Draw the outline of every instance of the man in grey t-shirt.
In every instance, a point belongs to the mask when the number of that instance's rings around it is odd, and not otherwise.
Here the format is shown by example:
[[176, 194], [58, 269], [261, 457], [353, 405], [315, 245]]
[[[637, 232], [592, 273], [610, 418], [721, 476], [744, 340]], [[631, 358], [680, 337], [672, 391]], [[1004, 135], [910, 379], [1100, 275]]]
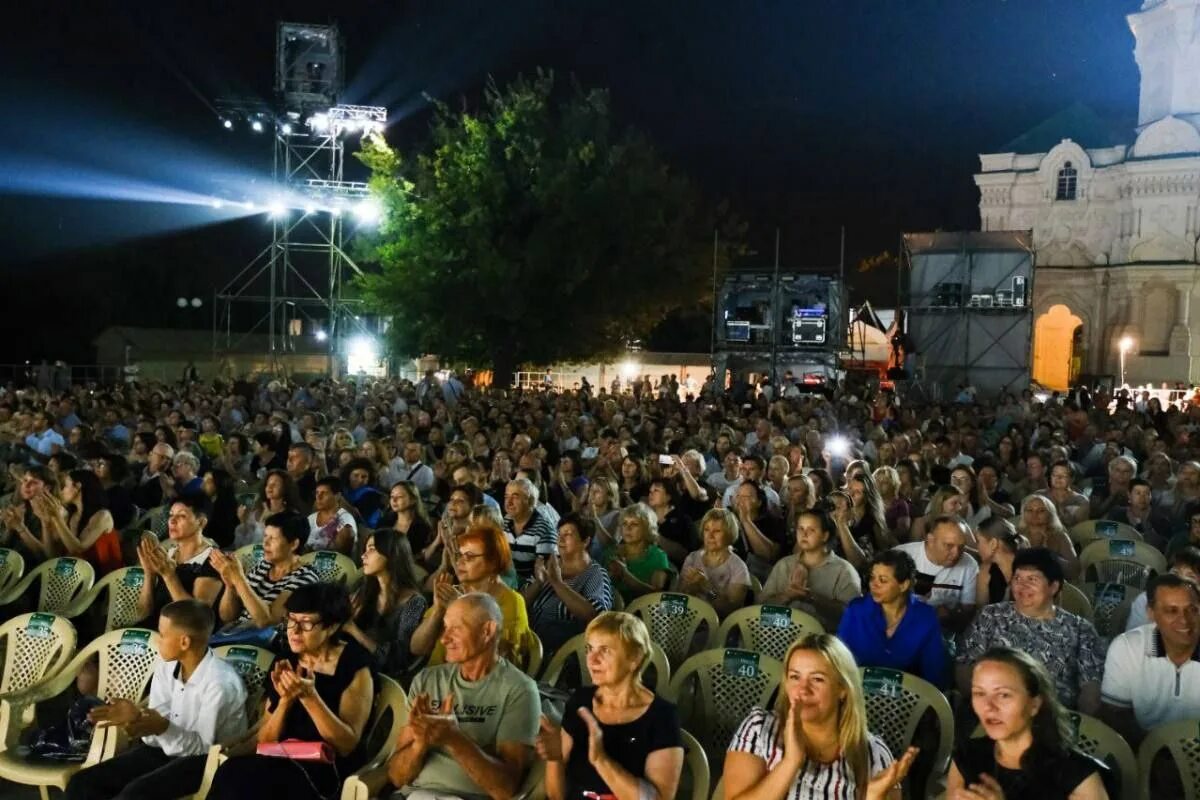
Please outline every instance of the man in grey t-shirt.
[[473, 592], [455, 600], [446, 611], [442, 639], [448, 663], [423, 670], [414, 680], [409, 693], [413, 703], [408, 722], [401, 732], [387, 770], [392, 785], [401, 787], [397, 796], [411, 799], [456, 797], [465, 800], [483, 800], [497, 796], [515, 796], [531, 763], [540, 719], [539, 695], [535, 682], [497, 654], [502, 620], [501, 610], [492, 596]]

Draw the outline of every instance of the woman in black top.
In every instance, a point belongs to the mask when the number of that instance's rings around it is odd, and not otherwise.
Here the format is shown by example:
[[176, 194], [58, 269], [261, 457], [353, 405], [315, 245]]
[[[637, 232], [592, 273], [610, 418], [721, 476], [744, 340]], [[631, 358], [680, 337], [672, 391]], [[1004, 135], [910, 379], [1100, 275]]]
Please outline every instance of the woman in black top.
[[678, 569], [689, 553], [695, 549], [696, 539], [693, 530], [692, 522], [680, 509], [677, 505], [679, 498], [673, 481], [665, 478], [655, 478], [650, 481], [645, 503], [655, 512], [658, 521], [659, 545], [667, 554], [673, 565]]
[[684, 759], [677, 708], [643, 686], [641, 676], [650, 658], [651, 642], [648, 630], [640, 619], [624, 612], [604, 612], [588, 624], [586, 664], [594, 684], [575, 691], [567, 703], [560, 730], [543, 717], [537, 743], [538, 754], [547, 761], [546, 790], [550, 800], [579, 800], [596, 797], [645, 797], [642, 781], [651, 785], [659, 798], [675, 798]]
[[370, 655], [360, 644], [341, 635], [343, 625], [351, 619], [351, 602], [344, 588], [335, 584], [311, 584], [297, 588], [287, 600], [287, 638], [291, 653], [275, 662], [267, 692], [264, 720], [257, 734], [258, 745], [294, 740], [305, 742], [325, 741], [334, 751], [334, 764], [261, 755], [233, 756], [217, 770], [209, 796], [215, 800], [260, 800], [265, 796], [321, 800], [339, 792], [341, 780], [363, 765], [362, 738], [370, 714], [375, 691]]
[[221, 548], [230, 548], [233, 543], [235, 531], [239, 523], [238, 510], [239, 505], [236, 495], [236, 490], [233, 478], [226, 470], [213, 468], [204, 472], [202, 488], [204, 492], [211, 500], [213, 512], [204, 533]]
[[1058, 701], [1054, 683], [1042, 665], [1022, 651], [1000, 647], [987, 651], [974, 666], [971, 690], [972, 706], [986, 733], [986, 737], [966, 740], [956, 748], [948, 777], [947, 800], [1012, 800], [1035, 797], [1039, 800], [1106, 800], [1109, 796], [1104, 783], [1108, 767], [1071, 746], [1066, 712]]
[[1015, 527], [1005, 519], [992, 517], [977, 531], [977, 538], [980, 566], [977, 579], [976, 604], [980, 607], [988, 604], [1002, 602], [1007, 594], [1013, 571], [1013, 561], [1018, 550], [1028, 547], [1028, 541], [1016, 531]]

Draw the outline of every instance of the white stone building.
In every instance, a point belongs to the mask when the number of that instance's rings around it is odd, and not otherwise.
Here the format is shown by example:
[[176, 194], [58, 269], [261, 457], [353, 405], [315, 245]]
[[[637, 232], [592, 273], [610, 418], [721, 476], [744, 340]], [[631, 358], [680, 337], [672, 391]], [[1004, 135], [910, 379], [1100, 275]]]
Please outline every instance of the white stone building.
[[1033, 377], [1045, 385], [1060, 389], [1078, 374], [1119, 374], [1119, 341], [1128, 335], [1135, 345], [1126, 365], [1128, 382], [1200, 381], [1200, 343], [1188, 323], [1200, 310], [1197, 300], [1200, 235], [1200, 0], [1146, 0], [1140, 10], [1127, 18], [1136, 40], [1134, 55], [1141, 75], [1138, 123], [1133, 131], [1115, 130], [1082, 105], [1072, 106], [1005, 146], [1009, 152], [983, 154], [975, 181], [981, 192], [980, 209], [982, 231], [1031, 230], [1035, 249]]

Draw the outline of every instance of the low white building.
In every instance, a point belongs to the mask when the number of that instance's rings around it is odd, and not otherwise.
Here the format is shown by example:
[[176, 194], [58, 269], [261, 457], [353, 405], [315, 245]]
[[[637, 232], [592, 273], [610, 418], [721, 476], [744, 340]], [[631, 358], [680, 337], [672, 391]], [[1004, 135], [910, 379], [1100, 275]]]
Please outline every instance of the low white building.
[[1120, 339], [1128, 336], [1135, 346], [1126, 363], [1129, 382], [1200, 381], [1200, 345], [1189, 324], [1197, 312], [1197, 251], [1200, 244], [1200, 0], [1145, 0], [1142, 9], [1127, 18], [1136, 40], [1134, 53], [1141, 75], [1138, 123], [1134, 130], [1118, 130], [1082, 105], [1074, 105], [1009, 143], [1001, 153], [982, 154], [975, 181], [980, 190], [981, 228], [985, 231], [1032, 231], [1036, 260], [1033, 301], [1035, 320], [1032, 360], [1033, 378], [1048, 387], [1063, 388], [1078, 374], [1118, 374]]

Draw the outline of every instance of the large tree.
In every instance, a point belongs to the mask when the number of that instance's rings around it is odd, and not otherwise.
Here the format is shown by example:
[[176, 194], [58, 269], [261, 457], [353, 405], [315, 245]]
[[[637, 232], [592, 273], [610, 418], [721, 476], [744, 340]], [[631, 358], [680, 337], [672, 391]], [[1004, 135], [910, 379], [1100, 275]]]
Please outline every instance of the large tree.
[[489, 84], [477, 111], [452, 112], [445, 104], [436, 108], [427, 146], [413, 157], [403, 157], [377, 137], [367, 141], [359, 157], [372, 169], [372, 187], [383, 198], [384, 219], [371, 256], [381, 269], [360, 279], [364, 297], [374, 311], [394, 317], [392, 346], [404, 353], [436, 353], [446, 359], [493, 366], [498, 385], [506, 385], [517, 367], [616, 354], [628, 340], [641, 337], [673, 310], [708, 303], [712, 287], [715, 228], [722, 228], [717, 266], [723, 269], [742, 234], [722, 208], [708, 206], [691, 180], [671, 169], [644, 137], [613, 125], [608, 92], [557, 85], [552, 72], [540, 71], [531, 79], [520, 78], [504, 88]]

